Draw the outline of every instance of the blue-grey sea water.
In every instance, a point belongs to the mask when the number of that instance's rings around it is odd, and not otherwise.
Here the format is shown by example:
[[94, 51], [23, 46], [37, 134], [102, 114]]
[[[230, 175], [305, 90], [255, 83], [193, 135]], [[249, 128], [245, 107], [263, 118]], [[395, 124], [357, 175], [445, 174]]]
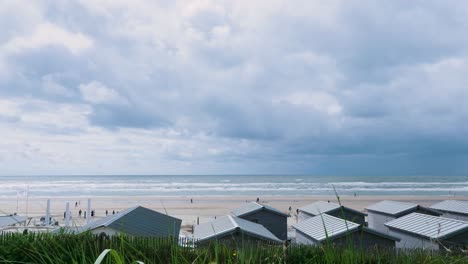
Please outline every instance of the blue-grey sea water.
[[376, 176], [353, 176], [331, 177], [287, 175], [207, 175], [149, 176], [127, 175], [125, 176], [0, 176], [0, 197], [14, 197], [25, 194], [28, 189], [28, 195], [38, 197], [71, 196], [223, 196], [266, 195], [289, 196], [318, 195], [334, 195], [334, 188], [339, 195], [441, 195], [468, 195], [468, 176], [394, 176], [390, 177]]

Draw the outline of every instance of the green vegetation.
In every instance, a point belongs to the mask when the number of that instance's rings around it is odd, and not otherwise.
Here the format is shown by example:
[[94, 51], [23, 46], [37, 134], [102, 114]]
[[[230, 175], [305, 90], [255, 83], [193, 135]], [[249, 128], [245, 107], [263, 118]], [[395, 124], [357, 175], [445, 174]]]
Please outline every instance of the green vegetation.
[[269, 245], [247, 244], [231, 248], [215, 243], [209, 246], [195, 249], [190, 246], [179, 246], [174, 240], [125, 236], [117, 237], [96, 236], [89, 234], [74, 235], [66, 234], [53, 235], [47, 234], [2, 234], [0, 238], [0, 263], [74, 263], [78, 264], [91, 263], [172, 263], [176, 264], [191, 263], [351, 263], [406, 263], [410, 264], [423, 263], [468, 263], [468, 257], [459, 253], [433, 253], [417, 251], [396, 254], [392, 252], [375, 250], [370, 252], [359, 251], [349, 248], [339, 249], [328, 246], [321, 247]]

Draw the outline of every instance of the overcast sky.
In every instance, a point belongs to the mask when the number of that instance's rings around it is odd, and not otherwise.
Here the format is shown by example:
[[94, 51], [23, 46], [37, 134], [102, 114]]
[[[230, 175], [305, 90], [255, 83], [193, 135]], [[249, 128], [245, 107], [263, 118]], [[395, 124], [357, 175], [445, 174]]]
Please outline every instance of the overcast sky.
[[43, 174], [257, 174], [280, 173], [326, 175], [468, 175], [468, 1], [395, 0], [391, 1], [342, 0], [306, 1], [248, 0], [222, 1], [217, 0], [183, 1], [161, 0], [88, 0], [66, 1], [2, 0], [0, 4], [0, 175]]

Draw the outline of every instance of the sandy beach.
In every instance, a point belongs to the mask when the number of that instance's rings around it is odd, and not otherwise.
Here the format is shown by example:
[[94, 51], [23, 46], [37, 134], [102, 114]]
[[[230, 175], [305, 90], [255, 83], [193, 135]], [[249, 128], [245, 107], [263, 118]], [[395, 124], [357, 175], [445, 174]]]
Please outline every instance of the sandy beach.
[[[182, 219], [183, 230], [188, 233], [193, 225], [210, 221], [219, 216], [229, 214], [231, 210], [248, 202], [256, 201], [257, 197], [246, 196], [216, 197], [211, 196], [207, 197], [149, 197], [128, 196], [124, 197], [91, 197], [91, 207], [96, 213], [92, 220], [105, 217], [105, 210], [109, 213], [121, 211], [127, 208], [139, 205]], [[439, 201], [449, 199], [468, 200], [466, 196], [351, 196], [341, 196], [340, 200], [343, 205], [362, 211], [369, 205], [382, 200], [391, 200], [416, 203], [427, 206]], [[39, 217], [45, 215], [47, 202], [47, 197], [23, 197], [18, 200], [14, 198], [0, 198], [0, 214], [11, 214], [17, 211], [19, 215], [27, 215], [37, 222]], [[286, 213], [291, 209], [291, 216], [288, 221], [289, 227], [296, 222], [296, 209], [307, 204], [320, 200], [333, 202], [337, 202], [337, 196], [286, 196], [282, 197], [274, 196], [259, 197], [261, 203], [275, 207]], [[64, 221], [63, 215], [65, 210], [66, 202], [70, 202], [70, 209], [72, 213], [72, 225], [80, 226], [84, 224], [86, 220], [78, 215], [78, 210], [86, 211], [87, 203], [87, 197], [51, 197], [51, 212], [54, 218], [62, 225]], [[189, 200], [193, 198], [193, 203]]]

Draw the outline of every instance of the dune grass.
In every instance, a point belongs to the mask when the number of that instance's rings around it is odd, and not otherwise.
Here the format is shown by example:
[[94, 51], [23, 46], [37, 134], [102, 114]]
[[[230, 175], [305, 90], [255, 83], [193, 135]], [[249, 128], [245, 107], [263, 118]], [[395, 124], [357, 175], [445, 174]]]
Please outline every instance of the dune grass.
[[406, 263], [410, 264], [423, 263], [468, 263], [468, 257], [460, 254], [450, 253], [434, 253], [419, 251], [413, 251], [396, 254], [391, 251], [362, 251], [350, 248], [336, 248], [331, 245], [327, 245], [319, 247], [301, 246], [292, 246], [243, 243], [234, 247], [228, 247], [222, 244], [214, 243], [204, 247], [194, 248], [190, 246], [181, 247], [176, 240], [152, 238], [119, 236], [109, 237], [86, 234], [75, 235], [67, 234], [52, 235], [48, 234], [1, 234], [0, 239], [0, 263], [71, 263], [76, 264], [95, 263], [99, 264], [114, 263], [120, 264], [127, 263], [172, 263], [176, 264], [195, 263], [346, 263]]

